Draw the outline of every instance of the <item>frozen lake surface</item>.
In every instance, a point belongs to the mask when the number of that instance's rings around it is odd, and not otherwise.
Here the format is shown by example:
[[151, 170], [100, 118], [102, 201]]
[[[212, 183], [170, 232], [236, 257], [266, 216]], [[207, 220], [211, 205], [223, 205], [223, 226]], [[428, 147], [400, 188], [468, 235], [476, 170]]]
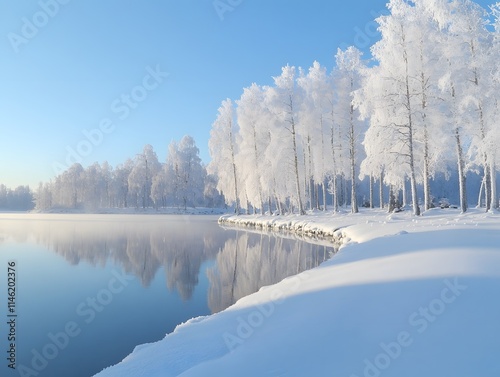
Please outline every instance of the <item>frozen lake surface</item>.
[[[328, 258], [333, 249], [279, 236], [218, 227], [216, 216], [150, 215], [86, 215], [0, 214], [0, 259], [2, 268], [1, 279], [6, 281], [7, 261], [16, 261], [16, 311], [16, 349], [17, 372], [6, 368], [8, 376], [20, 375], [88, 377], [121, 360], [133, 351], [136, 345], [160, 340], [178, 325], [192, 318], [221, 311], [242, 298], [282, 279], [318, 265]], [[6, 289], [1, 289], [0, 298], [6, 304]]]

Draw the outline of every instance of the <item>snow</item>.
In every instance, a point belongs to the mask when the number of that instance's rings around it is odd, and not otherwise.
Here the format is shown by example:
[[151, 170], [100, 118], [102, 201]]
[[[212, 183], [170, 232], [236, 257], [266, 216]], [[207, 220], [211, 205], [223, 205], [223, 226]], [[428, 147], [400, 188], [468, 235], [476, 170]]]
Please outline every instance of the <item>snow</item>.
[[[345, 244], [336, 255], [319, 267], [288, 278], [240, 300], [233, 306], [217, 314], [193, 319], [179, 326], [161, 341], [139, 346], [120, 363], [95, 375], [100, 377], [171, 376], [303, 376], [376, 377], [381, 376], [430, 377], [434, 376], [495, 377], [500, 375], [498, 356], [500, 352], [500, 301], [498, 297], [500, 286], [500, 214], [472, 210], [466, 215], [454, 210], [435, 209], [417, 218], [406, 212], [388, 215], [380, 210], [363, 211], [357, 215], [313, 213], [308, 216], [239, 216], [237, 221], [248, 223], [257, 220], [266, 227], [304, 233], [321, 233], [333, 235]], [[224, 221], [234, 222], [236, 218], [225, 216]]]

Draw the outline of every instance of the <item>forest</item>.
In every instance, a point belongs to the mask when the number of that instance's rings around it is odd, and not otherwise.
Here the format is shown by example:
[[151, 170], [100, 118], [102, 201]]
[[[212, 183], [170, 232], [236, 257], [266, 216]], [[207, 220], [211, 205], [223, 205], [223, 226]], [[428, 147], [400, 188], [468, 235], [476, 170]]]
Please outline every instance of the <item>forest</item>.
[[[457, 187], [457, 204], [463, 213], [470, 207], [467, 190], [473, 190], [486, 210], [498, 208], [497, 175], [499, 160], [496, 148], [500, 141], [499, 115], [500, 71], [500, 2], [486, 10], [470, 0], [414, 1], [392, 0], [387, 4], [389, 13], [376, 19], [381, 37], [371, 48], [371, 58], [366, 60], [356, 46], [337, 51], [335, 66], [330, 72], [316, 61], [308, 70], [286, 65], [271, 85], [259, 85], [255, 83], [244, 89], [239, 100], [223, 100], [211, 131], [209, 145], [212, 159], [207, 170], [218, 177], [217, 188], [223, 192], [227, 201], [234, 204], [238, 212], [244, 209], [304, 214], [307, 209], [339, 210], [339, 205], [348, 203], [355, 214], [361, 204], [374, 207], [376, 200], [381, 207], [388, 202], [390, 211], [400, 205], [408, 204], [416, 216], [440, 203], [430, 189], [438, 178], [450, 187]], [[359, 186], [363, 180], [368, 188], [367, 200], [360, 202]], [[478, 175], [482, 178], [472, 187], [466, 182], [470, 175]]]
[[199, 151], [192, 136], [185, 136], [178, 142], [173, 142], [169, 145], [167, 162], [161, 163], [151, 145], [146, 145], [141, 153], [114, 168], [107, 163], [95, 163], [85, 168], [77, 162], [49, 182], [40, 183], [35, 195], [37, 210], [61, 209], [75, 209], [89, 211], [105, 208], [156, 208], [175, 207], [182, 208], [202, 206], [211, 207], [224, 207], [223, 197], [217, 191], [215, 177], [208, 174], [199, 156]]
[[34, 208], [34, 200], [33, 193], [29, 186], [19, 186], [14, 189], [8, 188], [4, 184], [0, 184], [0, 210], [15, 211], [25, 211], [30, 210]]
[[[344, 206], [355, 214], [362, 207], [388, 207], [389, 212], [406, 206], [416, 215], [436, 206], [448, 206], [450, 201], [464, 212], [472, 205], [484, 207], [487, 211], [500, 205], [497, 189], [500, 155], [495, 151], [500, 139], [499, 115], [500, 73], [500, 2], [485, 9], [471, 0], [392, 0], [387, 4], [388, 12], [376, 19], [381, 37], [370, 48], [371, 56], [365, 59], [362, 52], [354, 46], [336, 51], [334, 67], [330, 70], [316, 61], [307, 69], [286, 65], [269, 85], [252, 84], [244, 89], [238, 100], [227, 99], [222, 102], [212, 125], [208, 144], [211, 160], [206, 166], [202, 162], [194, 140], [190, 135], [170, 144], [166, 162], [160, 162], [151, 145], [146, 145], [141, 153], [114, 168], [106, 162], [85, 167], [76, 163], [49, 182], [41, 183], [32, 195], [38, 210], [57, 208], [76, 208], [92, 211], [100, 208], [233, 207], [236, 213], [304, 213], [308, 210], [338, 211]], [[0, 193], [0, 204], [9, 209], [14, 200], [15, 192], [5, 187]], [[19, 195], [24, 195], [25, 188], [19, 188]]]

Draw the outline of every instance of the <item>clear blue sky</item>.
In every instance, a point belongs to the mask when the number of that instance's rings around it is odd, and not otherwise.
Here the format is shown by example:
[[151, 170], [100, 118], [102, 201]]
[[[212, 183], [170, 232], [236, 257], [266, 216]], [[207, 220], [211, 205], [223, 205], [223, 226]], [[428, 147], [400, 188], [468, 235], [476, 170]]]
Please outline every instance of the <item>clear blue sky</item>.
[[[226, 98], [239, 99], [243, 88], [253, 83], [270, 84], [286, 64], [308, 68], [315, 59], [329, 68], [333, 67], [336, 48], [354, 45], [367, 52], [370, 44], [377, 40], [372, 19], [385, 10], [385, 0], [358, 0], [348, 2], [317, 0], [218, 0], [232, 9], [218, 15], [213, 0], [60, 0], [18, 1], [0, 0], [0, 182], [12, 187], [23, 184], [34, 186], [55, 176], [54, 163], [66, 164], [69, 146], [77, 153], [83, 166], [107, 160], [113, 167], [138, 153], [146, 143], [152, 144], [161, 162], [165, 161], [168, 144], [186, 134], [194, 136], [205, 163], [209, 161], [207, 146], [210, 128], [222, 100]], [[100, 137], [94, 132], [95, 146], [85, 141], [84, 131], [99, 128], [102, 121], [112, 131]], [[148, 78], [148, 68], [169, 73], [168, 78]], [[128, 102], [122, 95], [133, 95]], [[485, 6], [490, 1], [478, 1]]]

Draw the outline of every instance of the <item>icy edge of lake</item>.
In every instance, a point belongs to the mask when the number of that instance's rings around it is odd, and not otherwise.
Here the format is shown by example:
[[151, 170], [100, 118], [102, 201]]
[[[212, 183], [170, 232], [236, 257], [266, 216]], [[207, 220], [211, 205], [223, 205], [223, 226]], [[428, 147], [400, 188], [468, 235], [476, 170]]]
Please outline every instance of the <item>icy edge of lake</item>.
[[[301, 217], [297, 216], [281, 217], [238, 216], [238, 222], [249, 222], [286, 226], [290, 229], [322, 229], [333, 234], [341, 231], [348, 244], [336, 256], [319, 267], [288, 278], [242, 299], [223, 312], [187, 322], [160, 341], [139, 347], [120, 363], [99, 373], [98, 377], [173, 376], [250, 376], [263, 375], [360, 377], [377, 375], [394, 376], [450, 375], [468, 377], [472, 375], [497, 376], [500, 372], [493, 349], [500, 350], [500, 339], [489, 335], [500, 332], [500, 325], [496, 319], [500, 312], [500, 302], [491, 299], [500, 288], [500, 272], [495, 266], [500, 265], [500, 214], [472, 210], [464, 215], [454, 211], [432, 210], [419, 217], [407, 213], [389, 214], [382, 211], [365, 211], [352, 215], [317, 214]], [[421, 363], [431, 357], [434, 363]]]

